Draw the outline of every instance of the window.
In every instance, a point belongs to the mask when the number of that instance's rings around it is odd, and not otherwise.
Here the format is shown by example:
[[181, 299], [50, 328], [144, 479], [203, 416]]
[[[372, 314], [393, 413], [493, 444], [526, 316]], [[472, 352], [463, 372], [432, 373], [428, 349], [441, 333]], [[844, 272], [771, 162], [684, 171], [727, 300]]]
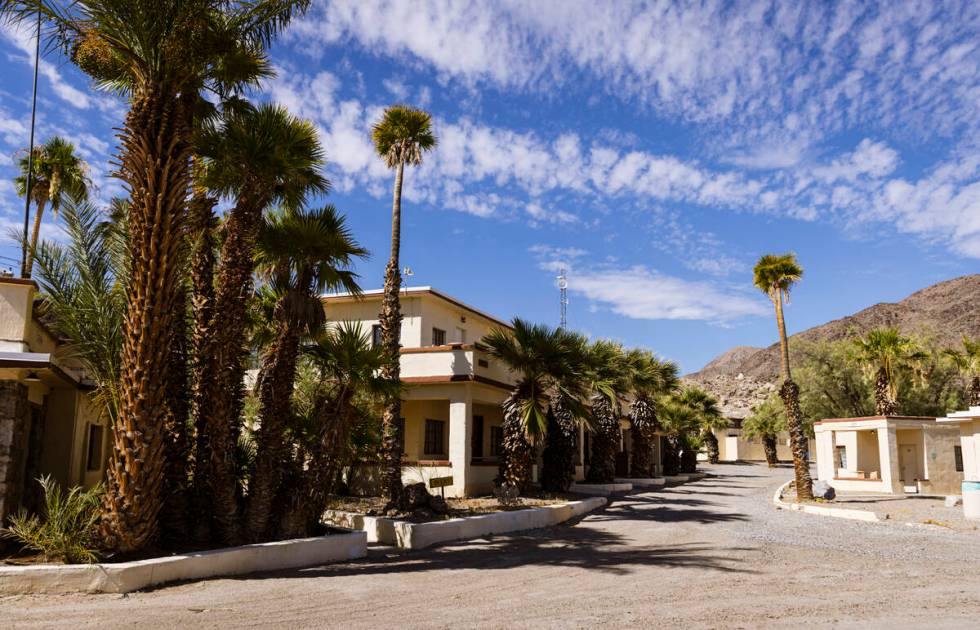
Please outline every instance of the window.
[[440, 455], [444, 454], [443, 445], [444, 430], [445, 422], [443, 421], [427, 419], [425, 423], [424, 446], [424, 454], [429, 455]]
[[847, 468], [846, 447], [844, 446], [835, 446], [836, 455], [836, 459], [838, 464], [838, 468], [845, 469]]
[[446, 331], [438, 328], [432, 327], [432, 345], [439, 346], [446, 345]]
[[382, 345], [382, 340], [381, 325], [377, 324], [372, 326], [372, 347], [377, 347]]
[[501, 426], [490, 426], [490, 455], [495, 457], [501, 455], [503, 451], [503, 432]]
[[456, 341], [460, 343], [467, 343], [467, 333], [466, 329], [460, 327], [456, 327], [455, 331]]
[[964, 472], [964, 467], [961, 446], [954, 446], [954, 450], [955, 470], [958, 472]]
[[474, 415], [471, 440], [472, 458], [482, 458], [483, 454], [484, 420], [483, 416]]
[[89, 423], [88, 437], [87, 460], [86, 470], [91, 471], [99, 470], [102, 468], [103, 436], [103, 426]]

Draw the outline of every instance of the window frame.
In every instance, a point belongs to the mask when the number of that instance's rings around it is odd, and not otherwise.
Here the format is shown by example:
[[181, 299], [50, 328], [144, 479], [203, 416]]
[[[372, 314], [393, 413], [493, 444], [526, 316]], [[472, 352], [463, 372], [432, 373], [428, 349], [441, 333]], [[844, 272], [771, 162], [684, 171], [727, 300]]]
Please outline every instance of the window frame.
[[500, 457], [503, 452], [503, 427], [500, 425], [491, 425], [490, 430], [490, 457]]
[[446, 345], [446, 331], [437, 327], [433, 326], [432, 329], [432, 346], [441, 346]]
[[104, 450], [103, 445], [105, 433], [105, 429], [101, 424], [89, 423], [87, 434], [86, 463], [86, 472], [93, 472], [101, 469], [104, 456]]
[[954, 466], [956, 472], [964, 472], [964, 466], [962, 450], [962, 446], [958, 445], [954, 445]]
[[[427, 418], [425, 421], [423, 439], [423, 455], [431, 456], [434, 455], [446, 455], [445, 446], [445, 429], [446, 421]], [[438, 426], [438, 450], [432, 450], [429, 446], [433, 446], [432, 442], [436, 441], [435, 431]]]
[[381, 331], [382, 327], [380, 324], [373, 324], [371, 330], [371, 334], [372, 348], [376, 348], [382, 346], [382, 335]]

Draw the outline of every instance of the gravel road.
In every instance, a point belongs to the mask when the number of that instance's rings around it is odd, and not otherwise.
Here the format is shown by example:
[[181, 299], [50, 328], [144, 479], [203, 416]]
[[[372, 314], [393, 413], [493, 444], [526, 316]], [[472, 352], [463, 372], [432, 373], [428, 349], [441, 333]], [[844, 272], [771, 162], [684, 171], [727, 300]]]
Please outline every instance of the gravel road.
[[377, 547], [362, 561], [301, 571], [184, 584], [126, 596], [20, 596], [0, 599], [0, 618], [4, 627], [45, 628], [177, 627], [374, 628], [671, 627], [747, 628], [797, 626], [958, 628], [980, 626], [980, 547], [977, 534], [914, 529], [897, 524], [860, 523], [773, 509], [769, 498], [792, 471], [753, 465], [708, 466], [709, 476], [701, 481], [623, 497], [572, 525], [407, 553]]

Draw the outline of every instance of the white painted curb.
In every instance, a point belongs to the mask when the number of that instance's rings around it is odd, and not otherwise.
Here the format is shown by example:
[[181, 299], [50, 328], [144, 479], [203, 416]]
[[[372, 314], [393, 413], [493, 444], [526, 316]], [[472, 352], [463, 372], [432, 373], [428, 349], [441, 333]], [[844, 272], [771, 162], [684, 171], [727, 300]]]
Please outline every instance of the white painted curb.
[[607, 500], [602, 497], [592, 497], [587, 499], [537, 508], [502, 512], [424, 523], [415, 523], [382, 517], [373, 517], [329, 509], [324, 515], [324, 520], [336, 526], [366, 530], [368, 541], [410, 549], [420, 549], [442, 542], [478, 538], [490, 535], [553, 526], [589, 512], [606, 504]]
[[358, 531], [311, 538], [286, 540], [122, 563], [101, 563], [82, 565], [45, 565], [0, 567], [0, 594], [52, 593], [57, 594], [80, 592], [125, 593], [168, 582], [222, 576], [242, 575], [251, 573], [313, 566], [365, 557], [367, 552], [367, 534]]
[[633, 489], [632, 484], [627, 483], [590, 484], [577, 482], [570, 485], [568, 492], [576, 494], [603, 496], [607, 496], [614, 493], [623, 492], [627, 492]]
[[846, 519], [870, 522], [878, 522], [882, 519], [875, 513], [863, 510], [840, 508], [834, 508], [787, 502], [782, 500], [782, 496], [786, 489], [794, 480], [790, 480], [779, 487], [774, 494], [773, 501], [777, 508], [807, 513]]
[[613, 481], [617, 483], [630, 484], [633, 486], [662, 486], [666, 484], [666, 479], [662, 476], [657, 478], [617, 478]]

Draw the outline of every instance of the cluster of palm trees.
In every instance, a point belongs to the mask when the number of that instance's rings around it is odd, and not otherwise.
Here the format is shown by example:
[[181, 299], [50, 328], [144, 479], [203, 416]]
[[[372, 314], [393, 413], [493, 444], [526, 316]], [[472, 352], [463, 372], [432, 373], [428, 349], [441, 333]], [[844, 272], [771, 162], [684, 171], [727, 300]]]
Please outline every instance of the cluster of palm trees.
[[[115, 176], [121, 179], [129, 196], [113, 201], [108, 215], [87, 202], [85, 168], [69, 143], [56, 138], [37, 150], [34, 172], [35, 233], [26, 246], [25, 275], [35, 274], [45, 299], [42, 312], [57, 334], [65, 338], [96, 383], [96, 396], [113, 430], [100, 532], [105, 548], [129, 553], [163, 541], [233, 544], [307, 533], [316, 528], [325, 498], [349, 449], [354, 427], [374, 401], [387, 401], [384, 440], [390, 441], [398, 400], [398, 246], [400, 194], [404, 165], [419, 164], [422, 153], [435, 145], [428, 114], [408, 107], [390, 107], [373, 131], [379, 154], [396, 173], [392, 253], [387, 276], [382, 348], [372, 348], [367, 334], [353, 328], [325, 329], [321, 293], [327, 290], [361, 291], [352, 264], [366, 256], [333, 206], [312, 207], [313, 200], [330, 189], [322, 171], [326, 159], [314, 125], [273, 104], [251, 104], [246, 95], [273, 73], [266, 52], [278, 34], [309, 5], [308, 0], [158, 0], [150, 1], [81, 0], [70, 4], [43, 0], [3, 0], [0, 19], [13, 23], [43, 18], [50, 46], [64, 50], [100, 87], [124, 96], [130, 106], [120, 133]], [[65, 245], [36, 239], [44, 205], [60, 209], [70, 237]], [[320, 374], [313, 405], [298, 403], [297, 375]], [[245, 390], [246, 371], [258, 367], [253, 397]], [[220, 218], [214, 208], [223, 201], [228, 208]], [[310, 490], [300, 502], [296, 488]]]
[[512, 329], [495, 329], [482, 339], [490, 354], [513, 371], [518, 381], [504, 403], [503, 446], [499, 475], [500, 483], [523, 492], [531, 485], [533, 466], [541, 453], [540, 487], [546, 491], [566, 491], [574, 480], [579, 429], [584, 426], [590, 438], [591, 446], [586, 481], [592, 483], [614, 482], [622, 437], [622, 420], [628, 419], [632, 447], [628, 475], [637, 478], [654, 477], [655, 453], [660, 434], [665, 436], [664, 474], [674, 474], [681, 469], [693, 471], [703, 435], [724, 424], [715, 400], [697, 388], [681, 389], [676, 365], [642, 349], [628, 349], [608, 340], [588, 341], [583, 335], [563, 329], [532, 324], [518, 318], [513, 321]]

